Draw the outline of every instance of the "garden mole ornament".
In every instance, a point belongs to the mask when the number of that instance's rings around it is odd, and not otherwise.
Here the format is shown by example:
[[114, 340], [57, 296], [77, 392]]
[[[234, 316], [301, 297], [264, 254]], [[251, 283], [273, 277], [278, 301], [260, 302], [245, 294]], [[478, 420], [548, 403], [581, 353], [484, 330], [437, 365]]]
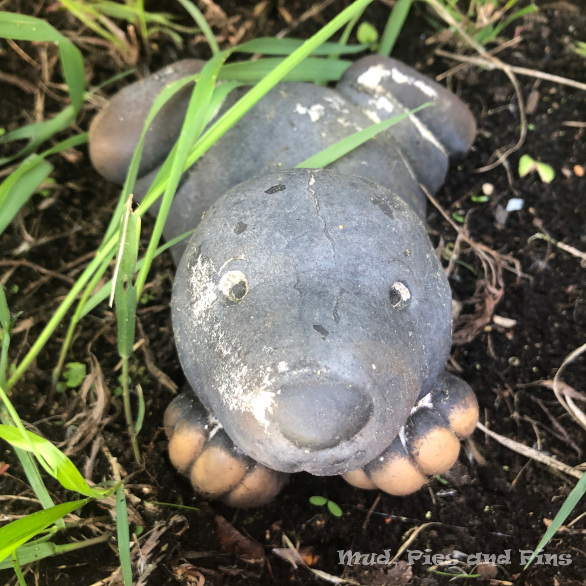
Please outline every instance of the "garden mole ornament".
[[[395, 59], [373, 56], [355, 62], [334, 89], [307, 83], [281, 83], [274, 88], [185, 174], [174, 200], [165, 232], [167, 240], [198, 226], [188, 244], [173, 251], [178, 267], [173, 290], [172, 315], [177, 350], [190, 387], [173, 401], [164, 415], [171, 461], [202, 495], [239, 507], [260, 506], [275, 497], [291, 473], [304, 470], [317, 475], [341, 475], [352, 485], [403, 496], [420, 488], [429, 476], [447, 471], [457, 459], [461, 439], [472, 434], [479, 414], [475, 396], [466, 382], [444, 371], [451, 344], [451, 293], [444, 273], [425, 230], [425, 197], [420, 185], [434, 193], [444, 180], [449, 156], [467, 152], [475, 136], [475, 123], [467, 107], [451, 93]], [[105, 177], [122, 183], [149, 107], [165, 84], [200, 70], [203, 63], [188, 59], [122, 90], [94, 120], [90, 132], [90, 154], [94, 165]], [[143, 196], [178, 134], [189, 96], [187, 89], [159, 114], [148, 134], [136, 195]], [[292, 169], [295, 165], [367, 125], [408, 111], [428, 101], [436, 103], [374, 137], [326, 169]], [[247, 90], [238, 88], [226, 99], [221, 111], [228, 109]]]

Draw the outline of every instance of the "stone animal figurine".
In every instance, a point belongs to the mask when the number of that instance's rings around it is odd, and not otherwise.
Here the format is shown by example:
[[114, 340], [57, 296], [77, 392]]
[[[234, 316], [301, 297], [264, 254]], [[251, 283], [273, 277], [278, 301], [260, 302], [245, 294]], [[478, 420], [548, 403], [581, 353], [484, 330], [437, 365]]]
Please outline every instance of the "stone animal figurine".
[[[188, 245], [174, 250], [178, 267], [173, 291], [172, 314], [177, 350], [190, 387], [172, 402], [165, 415], [171, 460], [201, 494], [238, 507], [260, 506], [275, 497], [291, 473], [304, 470], [317, 475], [341, 475], [352, 485], [403, 496], [420, 488], [429, 476], [447, 471], [459, 456], [459, 440], [472, 434], [479, 414], [476, 399], [467, 383], [444, 371], [451, 344], [451, 296], [449, 286], [424, 228], [426, 199], [420, 185], [435, 193], [446, 175], [449, 156], [465, 154], [475, 137], [475, 123], [467, 107], [453, 94], [394, 59], [371, 56], [355, 62], [334, 89], [304, 83], [283, 83], [277, 86], [186, 173], [175, 197], [165, 233], [167, 240], [198, 226]], [[183, 61], [121, 91], [97, 117], [90, 130], [90, 153], [94, 166], [108, 179], [122, 183], [150, 104], [167, 83], [201, 69], [201, 61]], [[177, 136], [188, 100], [187, 90], [158, 115], [148, 135], [136, 195], [143, 196]], [[435, 104], [371, 139], [325, 170], [291, 169], [308, 157], [369, 124], [412, 109], [431, 99]], [[226, 111], [247, 89], [233, 91], [221, 108]]]

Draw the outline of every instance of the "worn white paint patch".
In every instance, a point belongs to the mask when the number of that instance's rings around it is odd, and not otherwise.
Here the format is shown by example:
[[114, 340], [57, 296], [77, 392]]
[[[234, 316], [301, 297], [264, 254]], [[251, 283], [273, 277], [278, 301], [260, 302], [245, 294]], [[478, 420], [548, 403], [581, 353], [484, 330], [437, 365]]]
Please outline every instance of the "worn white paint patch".
[[431, 393], [426, 394], [423, 398], [419, 400], [411, 410], [410, 415], [412, 415], [419, 410], [423, 408], [432, 408], [433, 406], [432, 402]]
[[344, 99], [340, 97], [336, 96], [329, 96], [322, 99], [326, 102], [335, 110], [343, 114], [349, 114], [349, 111], [347, 107], [344, 107], [347, 105]]
[[394, 104], [385, 95], [381, 95], [374, 99], [369, 100], [369, 104], [373, 104], [377, 110], [383, 110], [390, 114], [394, 111]]
[[310, 119], [313, 123], [317, 122], [325, 113], [325, 107], [321, 104], [316, 104], [308, 108], [300, 104], [297, 104], [295, 110], [298, 114], [303, 115], [308, 115]]
[[433, 144], [437, 148], [443, 152], [447, 158], [448, 154], [443, 146], [436, 138], [430, 130], [421, 121], [417, 116], [412, 114], [409, 118], [421, 136], [426, 140]]
[[373, 110], [366, 110], [365, 108], [364, 112], [370, 120], [371, 120], [375, 123], [377, 123], [381, 122], [381, 120], [377, 112]]
[[[382, 64], [371, 67], [357, 79], [358, 83], [371, 90], [374, 96], [367, 102], [375, 109], [370, 109], [364, 110], [366, 114], [373, 122], [377, 123], [381, 121], [380, 110], [391, 114], [395, 109], [395, 105], [383, 88], [380, 85], [381, 80], [387, 77], [391, 76], [396, 83], [413, 85], [430, 98], [437, 98], [437, 91], [423, 81], [407, 75], [395, 68], [390, 71], [386, 69]], [[409, 119], [423, 139], [431, 143], [436, 148], [443, 152], [447, 157], [447, 152], [443, 146], [432, 133], [421, 121], [416, 115], [410, 115]]]
[[267, 413], [272, 409], [275, 393], [271, 390], [274, 385], [271, 367], [258, 369], [252, 374], [239, 357], [241, 348], [239, 340], [228, 336], [217, 319], [215, 319], [211, 310], [218, 298], [219, 290], [218, 275], [214, 264], [200, 255], [193, 266], [189, 277], [191, 297], [190, 311], [191, 327], [202, 332], [215, 353], [220, 357], [222, 373], [221, 381], [217, 389], [218, 394], [223, 403], [231, 410], [251, 413], [262, 426], [268, 427]]
[[[377, 95], [377, 97], [370, 98], [367, 103], [375, 109], [365, 109], [363, 110], [370, 120], [376, 123], [381, 122], [381, 118], [379, 114], [380, 110], [390, 114], [394, 111], [395, 106], [389, 98], [385, 95]], [[388, 118], [385, 115], [384, 118]]]
[[434, 88], [424, 81], [408, 75], [396, 68], [393, 68], [390, 73], [393, 80], [394, 81], [399, 84], [407, 84], [417, 88], [427, 96], [433, 99], [438, 97], [437, 91]]
[[263, 377], [259, 387], [252, 388], [251, 381], [252, 377], [247, 366], [232, 355], [222, 367], [229, 370], [229, 376], [225, 377], [217, 390], [224, 404], [232, 411], [249, 412], [263, 427], [268, 428], [267, 412], [272, 412], [275, 394], [271, 389], [273, 385], [272, 368], [258, 368], [254, 378]]
[[193, 303], [191, 309], [194, 320], [199, 323], [204, 313], [211, 308], [218, 296], [216, 291], [215, 274], [215, 269], [213, 263], [208, 260], [204, 260], [201, 254], [192, 268], [190, 279], [190, 290], [192, 294]]
[[392, 73], [381, 64], [370, 67], [363, 73], [357, 79], [358, 84], [373, 90], [380, 89], [380, 84], [381, 80], [390, 76]]
[[283, 373], [281, 372], [286, 372], [289, 370], [289, 366], [287, 362], [285, 361], [280, 361], [277, 366], [278, 372]]
[[400, 430], [398, 435], [402, 444], [402, 445], [405, 449], [407, 452], [407, 446], [406, 431], [404, 425]]

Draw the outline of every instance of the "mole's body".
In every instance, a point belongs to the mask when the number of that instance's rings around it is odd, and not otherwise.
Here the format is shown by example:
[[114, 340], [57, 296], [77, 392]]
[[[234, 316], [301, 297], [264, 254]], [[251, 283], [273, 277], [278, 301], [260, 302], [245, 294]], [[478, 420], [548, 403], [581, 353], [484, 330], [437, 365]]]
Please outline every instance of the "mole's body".
[[[478, 404], [466, 383], [444, 371], [451, 343], [450, 290], [423, 225], [425, 200], [419, 183], [434, 192], [444, 179], [449, 155], [467, 151], [476, 130], [469, 111], [455, 96], [393, 59], [367, 58], [350, 67], [336, 90], [300, 83], [278, 85], [188, 172], [176, 196], [165, 234], [168, 239], [199, 225], [180, 258], [173, 294], [173, 325], [180, 359], [191, 388], [172, 403], [164, 420], [170, 436], [170, 458], [200, 492], [238, 506], [252, 506], [268, 501], [281, 489], [288, 473], [303, 470], [320, 475], [341, 474], [354, 485], [403, 495], [418, 489], [429, 475], [446, 471], [458, 457], [459, 439], [474, 431]], [[410, 109], [429, 99], [436, 101], [438, 120], [429, 112], [388, 130], [339, 160], [330, 170], [288, 169], [370, 123]], [[90, 149], [94, 163], [105, 175], [120, 182], [120, 156], [107, 155], [109, 142], [115, 141], [108, 122], [123, 113], [132, 95], [127, 87], [91, 128]], [[186, 106], [179, 98], [165, 116], [182, 116]], [[156, 171], [146, 168], [139, 191], [144, 194]], [[149, 145], [151, 168], [166, 154]], [[151, 92], [160, 78], [136, 86], [134, 92]], [[235, 92], [222, 107], [226, 110], [240, 95]], [[169, 151], [167, 138], [159, 149]], [[201, 65], [190, 61], [193, 72]]]

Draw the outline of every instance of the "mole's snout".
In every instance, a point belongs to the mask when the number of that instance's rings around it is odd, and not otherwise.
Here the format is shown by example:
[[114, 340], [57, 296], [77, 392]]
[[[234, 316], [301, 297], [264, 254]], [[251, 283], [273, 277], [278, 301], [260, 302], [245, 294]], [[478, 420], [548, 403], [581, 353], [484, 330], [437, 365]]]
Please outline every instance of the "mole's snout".
[[272, 419], [277, 425], [282, 435], [296, 446], [303, 449], [316, 450], [331, 448], [354, 437], [368, 422], [372, 414], [372, 402], [363, 392], [341, 381], [339, 384], [332, 383], [313, 386], [299, 384], [283, 388], [272, 408]]

